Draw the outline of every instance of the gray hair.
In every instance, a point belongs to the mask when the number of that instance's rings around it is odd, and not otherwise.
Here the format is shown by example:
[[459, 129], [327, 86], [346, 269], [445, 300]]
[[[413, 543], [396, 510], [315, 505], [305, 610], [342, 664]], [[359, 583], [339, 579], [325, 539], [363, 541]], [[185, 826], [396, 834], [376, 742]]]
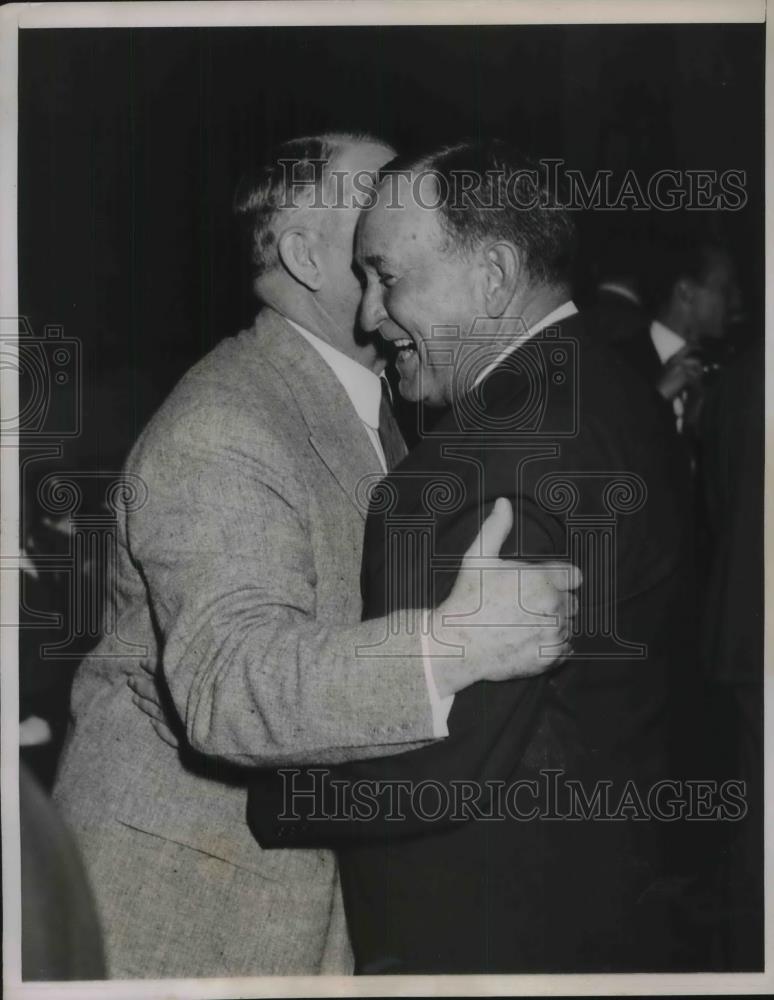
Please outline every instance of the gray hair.
[[370, 143], [387, 146], [382, 140], [365, 133], [327, 133], [285, 141], [277, 146], [257, 169], [240, 181], [234, 200], [234, 211], [241, 226], [254, 268], [254, 277], [258, 278], [278, 263], [276, 225], [279, 213], [284, 209], [313, 204], [324, 204], [319, 200], [325, 183], [335, 162], [346, 149], [357, 143]]

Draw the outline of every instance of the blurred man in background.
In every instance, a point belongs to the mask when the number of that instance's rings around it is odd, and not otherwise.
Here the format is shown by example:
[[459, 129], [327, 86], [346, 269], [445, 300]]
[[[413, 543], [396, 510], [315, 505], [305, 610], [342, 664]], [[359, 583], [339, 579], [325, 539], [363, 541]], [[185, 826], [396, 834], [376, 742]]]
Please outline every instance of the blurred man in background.
[[667, 244], [651, 248], [645, 267], [645, 279], [652, 318], [647, 337], [638, 337], [621, 344], [621, 349], [638, 372], [656, 387], [661, 396], [672, 405], [677, 431], [695, 430], [701, 405], [702, 389], [706, 374], [717, 366], [717, 358], [722, 355], [731, 322], [739, 307], [739, 291], [734, 264], [728, 250], [721, 244], [704, 238], [698, 241], [689, 231], [675, 236]]

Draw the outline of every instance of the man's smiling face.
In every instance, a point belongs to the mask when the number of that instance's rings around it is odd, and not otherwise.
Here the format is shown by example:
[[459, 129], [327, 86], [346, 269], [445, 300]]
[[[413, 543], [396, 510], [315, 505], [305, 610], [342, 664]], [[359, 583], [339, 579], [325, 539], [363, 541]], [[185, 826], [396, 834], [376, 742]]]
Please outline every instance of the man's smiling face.
[[[454, 355], [480, 312], [484, 273], [476, 254], [463, 254], [448, 246], [438, 209], [422, 208], [407, 189], [401, 192], [401, 207], [391, 206], [383, 186], [377, 204], [361, 216], [356, 239], [356, 261], [366, 280], [361, 309], [361, 325], [368, 331], [376, 330], [398, 350], [396, 366], [400, 376], [399, 392], [407, 399], [438, 406], [449, 405], [453, 397]], [[444, 328], [443, 352], [433, 350], [433, 328]], [[427, 201], [424, 189], [420, 196]]]

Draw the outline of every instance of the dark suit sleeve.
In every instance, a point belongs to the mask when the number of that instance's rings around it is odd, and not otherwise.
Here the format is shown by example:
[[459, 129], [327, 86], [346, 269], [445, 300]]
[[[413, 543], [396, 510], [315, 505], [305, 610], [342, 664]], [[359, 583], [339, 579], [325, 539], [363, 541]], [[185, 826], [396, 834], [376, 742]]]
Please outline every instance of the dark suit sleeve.
[[[434, 833], [460, 824], [488, 811], [499, 782], [505, 782], [517, 766], [531, 735], [546, 683], [544, 677], [513, 681], [475, 684], [456, 695], [449, 719], [449, 737], [420, 749], [379, 759], [350, 762], [334, 768], [309, 768], [259, 772], [248, 795], [248, 821], [261, 846], [333, 846], [351, 841], [392, 839]], [[563, 544], [563, 528], [556, 520], [541, 516], [526, 499], [521, 506], [522, 526], [528, 537], [528, 552], [549, 557]], [[443, 524], [440, 554], [463, 553], [478, 533], [482, 516], [471, 506]], [[457, 574], [458, 564], [438, 574], [432, 603], [436, 605], [446, 597]], [[513, 535], [503, 546], [503, 556], [513, 551]], [[494, 497], [484, 505], [484, 518], [493, 506]]]

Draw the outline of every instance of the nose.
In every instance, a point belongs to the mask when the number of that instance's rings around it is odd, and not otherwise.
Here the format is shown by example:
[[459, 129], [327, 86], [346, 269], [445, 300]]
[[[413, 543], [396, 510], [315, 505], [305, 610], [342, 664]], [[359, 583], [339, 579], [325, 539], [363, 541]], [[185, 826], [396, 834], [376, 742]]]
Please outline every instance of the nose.
[[360, 320], [362, 328], [368, 332], [375, 332], [388, 317], [382, 301], [381, 288], [379, 284], [369, 280], [366, 285], [361, 304], [361, 315]]

